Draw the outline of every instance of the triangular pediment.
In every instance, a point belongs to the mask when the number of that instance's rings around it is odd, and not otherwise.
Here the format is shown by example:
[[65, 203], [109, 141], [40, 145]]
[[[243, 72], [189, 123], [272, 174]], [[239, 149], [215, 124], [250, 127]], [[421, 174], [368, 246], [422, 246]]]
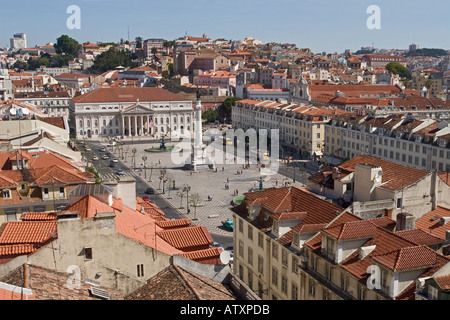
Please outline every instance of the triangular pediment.
[[151, 112], [151, 109], [140, 104], [137, 104], [130, 106], [123, 109], [122, 113], [125, 114], [131, 114], [147, 112]]

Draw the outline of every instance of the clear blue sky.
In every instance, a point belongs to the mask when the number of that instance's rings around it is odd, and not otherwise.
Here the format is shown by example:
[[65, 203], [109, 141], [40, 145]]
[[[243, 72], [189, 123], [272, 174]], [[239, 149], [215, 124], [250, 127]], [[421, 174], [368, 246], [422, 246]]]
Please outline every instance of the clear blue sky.
[[[61, 34], [66, 34], [81, 42], [118, 42], [121, 38], [128, 39], [128, 29], [131, 41], [138, 36], [145, 38], [161, 38], [173, 40], [184, 35], [200, 36], [205, 32], [209, 38], [220, 38], [239, 40], [249, 36], [260, 40], [264, 43], [271, 42], [295, 43], [299, 48], [310, 48], [315, 52], [342, 52], [346, 49], [357, 50], [361, 47], [374, 44], [376, 48], [393, 48], [406, 49], [413, 41], [421, 47], [450, 49], [450, 1], [446, 0], [258, 0], [69, 0], [21, 0], [7, 1], [3, 0], [1, 5], [0, 34], [0, 47], [9, 47], [9, 39], [15, 33], [26, 33], [29, 48], [55, 41]], [[81, 30], [69, 30], [66, 26], [66, 22], [70, 15], [66, 12], [68, 5], [78, 5], [81, 10]], [[371, 5], [379, 5], [381, 12], [381, 30], [369, 30], [366, 26], [366, 22], [370, 15], [365, 10]]]

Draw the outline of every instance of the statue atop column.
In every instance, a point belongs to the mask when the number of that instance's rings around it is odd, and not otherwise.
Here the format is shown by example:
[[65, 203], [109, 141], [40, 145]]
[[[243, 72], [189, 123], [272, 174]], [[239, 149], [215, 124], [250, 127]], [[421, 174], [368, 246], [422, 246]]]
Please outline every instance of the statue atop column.
[[200, 89], [197, 88], [196, 94], [197, 100], [198, 101], [200, 101], [201, 96]]

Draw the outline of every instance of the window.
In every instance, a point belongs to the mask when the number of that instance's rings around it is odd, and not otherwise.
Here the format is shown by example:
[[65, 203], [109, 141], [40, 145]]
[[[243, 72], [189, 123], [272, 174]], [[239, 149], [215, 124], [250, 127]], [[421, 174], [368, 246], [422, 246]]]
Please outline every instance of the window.
[[238, 225], [239, 228], [239, 232], [243, 233], [243, 223], [242, 219], [240, 219], [238, 220], [239, 226]]
[[397, 208], [402, 208], [403, 204], [403, 199], [401, 198], [397, 198]]
[[6, 199], [10, 199], [11, 197], [10, 190], [8, 189], [4, 189], [3, 192], [3, 198]]
[[288, 261], [287, 250], [283, 249], [282, 250], [282, 265], [287, 267], [288, 263]]
[[239, 240], [239, 245], [238, 250], [239, 250], [238, 252], [239, 256], [243, 257], [244, 255], [243, 250], [244, 252], [243, 248], [243, 244], [242, 240]]
[[315, 296], [315, 283], [313, 279], [309, 279], [309, 293], [311, 296]]
[[276, 243], [274, 242], [272, 242], [272, 256], [276, 259], [278, 259], [278, 247]]
[[49, 199], [49, 192], [48, 188], [44, 188], [44, 194], [43, 198], [45, 199]]
[[84, 250], [85, 260], [92, 260], [93, 256], [92, 248], [90, 247], [85, 247]]
[[262, 248], [264, 247], [264, 243], [263, 239], [264, 237], [262, 233], [258, 233], [258, 246]]
[[262, 283], [258, 281], [258, 290], [257, 292], [258, 296], [262, 298], [263, 293], [264, 289], [263, 291], [263, 285]]
[[272, 269], [272, 284], [275, 286], [279, 285], [278, 284], [278, 271], [274, 266]]
[[317, 269], [317, 257], [312, 254], [310, 255], [312, 255], [311, 264], [312, 270], [316, 271]]
[[298, 286], [294, 283], [292, 283], [291, 288], [291, 299], [294, 300], [298, 300]]
[[248, 227], [248, 238], [251, 240], [253, 240], [253, 230], [252, 225], [249, 224]]
[[258, 271], [259, 273], [263, 273], [264, 267], [264, 260], [262, 256], [260, 255], [258, 255]]
[[429, 285], [428, 288], [428, 296], [429, 300], [437, 300], [438, 298], [438, 289]]
[[284, 276], [282, 276], [281, 279], [281, 289], [283, 293], [287, 294], [288, 289], [287, 282], [287, 278]]
[[60, 198], [65, 198], [65, 196], [64, 187], [60, 187]]
[[358, 295], [358, 299], [360, 300], [364, 300], [365, 298], [365, 288], [363, 286], [359, 286]]
[[296, 256], [292, 256], [292, 272], [297, 273], [298, 273], [299, 267], [299, 262], [297, 257]]
[[144, 265], [142, 264], [138, 264], [137, 267], [137, 276], [139, 277], [143, 277], [144, 275]]
[[253, 274], [251, 270], [249, 268], [248, 273], [248, 287], [251, 289], [253, 289]]
[[332, 265], [328, 264], [326, 266], [326, 278], [327, 280], [331, 280], [331, 266]]
[[251, 247], [248, 247], [248, 263], [251, 265], [253, 265], [253, 251]]

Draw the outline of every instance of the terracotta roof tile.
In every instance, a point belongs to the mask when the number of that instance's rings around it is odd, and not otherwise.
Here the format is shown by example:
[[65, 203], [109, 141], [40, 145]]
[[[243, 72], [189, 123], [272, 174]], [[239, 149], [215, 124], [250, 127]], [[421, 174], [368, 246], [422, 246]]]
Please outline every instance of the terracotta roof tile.
[[180, 255], [187, 258], [195, 261], [205, 259], [209, 259], [214, 258], [219, 259], [220, 254], [222, 251], [222, 249], [216, 248], [211, 248], [207, 249], [180, 253]]
[[158, 232], [157, 235], [170, 244], [176, 248], [181, 250], [185, 250], [191, 248], [201, 247], [206, 248], [213, 243], [213, 239], [207, 231], [206, 227], [202, 226], [193, 226], [187, 227], [181, 229], [165, 230]]
[[446, 239], [446, 233], [450, 228], [450, 223], [441, 224], [441, 218], [446, 217], [450, 217], [450, 209], [439, 206], [434, 210], [430, 211], [420, 218], [416, 220], [415, 224], [416, 228], [421, 229], [430, 234], [441, 239]]
[[0, 236], [0, 244], [29, 244], [42, 243], [47, 241], [56, 235], [56, 221], [11, 221], [6, 223]]
[[76, 97], [72, 98], [72, 101], [76, 103], [90, 103], [113, 102], [135, 102], [139, 99], [141, 102], [164, 101], [186, 101], [186, 98], [184, 97], [156, 87], [128, 88], [130, 87], [115, 87], [111, 88], [100, 88]]
[[49, 221], [56, 220], [57, 216], [57, 213], [55, 212], [29, 212], [22, 214], [22, 215], [20, 219], [23, 221]]
[[272, 214], [271, 216], [273, 219], [282, 221], [287, 220], [298, 220], [306, 218], [307, 214], [307, 212], [283, 212], [285, 213], [280, 213]]
[[334, 226], [323, 229], [323, 233], [324, 232], [330, 235], [339, 240], [345, 240], [363, 238], [371, 238], [375, 236], [377, 227], [372, 223], [366, 220], [362, 220], [360, 221], [356, 221], [346, 222], [339, 225]]
[[434, 278], [437, 283], [441, 288], [443, 290], [450, 290], [450, 275], [445, 275], [447, 276], [442, 276], [436, 277]]
[[430, 245], [441, 244], [445, 241], [444, 240], [438, 237], [432, 235], [428, 233], [421, 229], [413, 229], [411, 230], [397, 231], [396, 234], [408, 240], [417, 244], [418, 245]]
[[415, 246], [411, 247], [406, 247], [402, 248], [380, 255], [373, 255], [372, 258], [375, 261], [385, 266], [394, 271], [402, 271], [416, 269], [428, 268], [432, 266], [436, 263], [436, 252], [426, 246]]
[[382, 188], [386, 188], [392, 190], [401, 190], [415, 183], [426, 176], [430, 174], [428, 171], [414, 168], [378, 158], [366, 155], [359, 155], [337, 166], [340, 169], [349, 172], [354, 172], [357, 164], [362, 164], [382, 167], [381, 168], [383, 173], [382, 176]]
[[184, 219], [167, 220], [157, 221], [156, 224], [163, 229], [170, 229], [182, 227], [186, 227], [190, 225], [191, 225], [192, 221], [186, 218]]

